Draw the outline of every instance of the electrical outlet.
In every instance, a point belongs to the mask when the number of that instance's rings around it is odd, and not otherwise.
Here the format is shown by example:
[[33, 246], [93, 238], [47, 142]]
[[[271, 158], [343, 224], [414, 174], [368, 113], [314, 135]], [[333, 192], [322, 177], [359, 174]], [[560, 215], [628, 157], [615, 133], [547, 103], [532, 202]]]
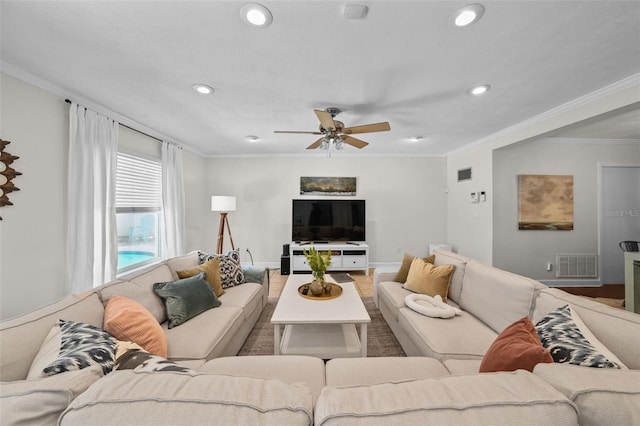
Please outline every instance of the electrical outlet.
[[546, 265], [546, 270], [548, 271], [552, 271], [553, 265], [551, 262], [548, 262]]

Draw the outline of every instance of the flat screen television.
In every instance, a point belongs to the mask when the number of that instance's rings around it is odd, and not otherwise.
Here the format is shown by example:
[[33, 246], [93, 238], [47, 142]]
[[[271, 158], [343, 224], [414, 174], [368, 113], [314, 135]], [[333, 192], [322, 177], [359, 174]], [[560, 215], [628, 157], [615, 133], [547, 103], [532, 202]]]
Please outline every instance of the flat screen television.
[[293, 199], [292, 204], [292, 240], [298, 242], [315, 242], [366, 241], [365, 224], [366, 220], [365, 209], [365, 200], [325, 199]]

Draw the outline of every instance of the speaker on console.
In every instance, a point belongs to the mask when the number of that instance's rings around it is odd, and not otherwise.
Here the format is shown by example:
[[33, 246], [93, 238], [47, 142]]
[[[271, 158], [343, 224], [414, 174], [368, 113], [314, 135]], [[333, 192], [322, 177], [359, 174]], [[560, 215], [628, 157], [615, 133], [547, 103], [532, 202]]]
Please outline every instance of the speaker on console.
[[285, 256], [281, 256], [281, 275], [289, 275], [290, 273], [290, 257], [288, 254]]
[[289, 256], [290, 249], [290, 245], [288, 244], [283, 244], [283, 249], [282, 256]]

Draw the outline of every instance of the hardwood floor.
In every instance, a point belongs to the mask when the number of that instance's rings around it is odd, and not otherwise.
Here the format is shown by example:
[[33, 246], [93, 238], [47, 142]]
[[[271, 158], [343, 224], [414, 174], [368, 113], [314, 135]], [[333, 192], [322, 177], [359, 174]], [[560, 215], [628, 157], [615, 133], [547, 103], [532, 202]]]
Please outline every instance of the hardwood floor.
[[[618, 299], [624, 299], [624, 284], [616, 284], [614, 285], [607, 285], [600, 287], [557, 287], [560, 289], [575, 295], [585, 296], [595, 298]], [[354, 278], [356, 285], [361, 297], [373, 297], [373, 267], [367, 275], [362, 271], [348, 273]], [[272, 269], [270, 272], [270, 288], [269, 297], [279, 297], [281, 291], [289, 275], [281, 275], [279, 269]]]
[[[373, 297], [373, 269], [370, 269], [369, 274], [365, 274], [363, 271], [355, 272], [349, 272], [349, 274], [354, 280], [358, 291], [361, 297]], [[286, 275], [281, 275], [279, 269], [270, 270], [270, 286], [269, 297], [279, 297], [286, 280], [290, 276]]]
[[572, 294], [591, 297], [609, 298], [618, 299], [624, 299], [625, 288], [624, 284], [611, 284], [600, 287], [557, 287], [560, 289]]

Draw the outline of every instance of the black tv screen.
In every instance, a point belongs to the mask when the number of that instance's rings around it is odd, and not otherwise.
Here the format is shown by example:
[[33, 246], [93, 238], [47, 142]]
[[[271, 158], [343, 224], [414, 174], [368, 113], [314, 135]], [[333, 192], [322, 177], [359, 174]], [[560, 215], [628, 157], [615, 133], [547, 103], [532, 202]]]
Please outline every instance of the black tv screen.
[[292, 206], [292, 241], [300, 242], [366, 241], [365, 224], [366, 219], [365, 212], [365, 200], [343, 200], [305, 199], [294, 199]]

